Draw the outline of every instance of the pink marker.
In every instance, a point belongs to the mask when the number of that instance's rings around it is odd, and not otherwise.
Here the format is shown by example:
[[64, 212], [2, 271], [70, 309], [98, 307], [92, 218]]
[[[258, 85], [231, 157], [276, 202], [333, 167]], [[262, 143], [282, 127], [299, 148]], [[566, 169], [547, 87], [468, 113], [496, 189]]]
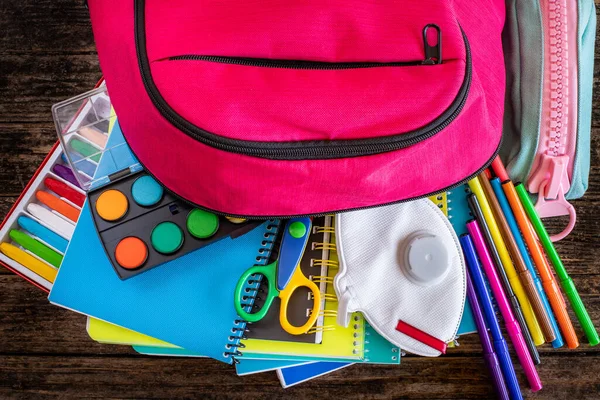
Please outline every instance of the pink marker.
[[477, 221], [473, 220], [466, 224], [468, 231], [471, 236], [482, 266], [487, 277], [492, 291], [505, 323], [506, 329], [517, 354], [520, 363], [523, 368], [530, 387], [534, 391], [539, 391], [542, 387], [541, 381], [536, 370], [519, 326], [515, 319], [507, 298], [496, 271], [490, 254], [487, 248]]

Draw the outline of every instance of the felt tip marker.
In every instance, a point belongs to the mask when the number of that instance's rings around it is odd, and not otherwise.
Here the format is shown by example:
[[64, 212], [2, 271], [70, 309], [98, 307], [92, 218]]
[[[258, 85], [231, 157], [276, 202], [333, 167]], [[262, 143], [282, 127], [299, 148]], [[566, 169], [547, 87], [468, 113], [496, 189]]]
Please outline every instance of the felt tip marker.
[[[498, 357], [492, 345], [485, 322], [484, 316], [475, 292], [469, 271], [468, 270], [466, 275], [467, 283], [467, 295], [473, 314], [474, 319], [483, 349], [484, 360], [492, 378], [495, 390], [498, 398], [509, 400], [508, 392]], [[502, 337], [503, 342], [506, 349], [506, 343]], [[510, 361], [508, 354], [506, 354], [509, 361]], [[462, 251], [471, 251], [464, 249]], [[513, 373], [514, 376], [514, 368]]]
[[480, 224], [485, 224], [490, 233], [491, 239], [490, 246], [494, 246], [499, 256], [500, 264], [496, 265], [499, 269], [503, 269], [510, 285], [517, 299], [519, 304], [528, 329], [535, 344], [540, 345], [544, 343], [544, 336], [542, 332], [526, 294], [501, 235], [500, 231], [478, 177], [467, 182], [473, 194], [469, 197], [475, 196], [481, 212]]
[[29, 203], [26, 208], [28, 212], [35, 217], [42, 221], [47, 225], [51, 227], [52, 230], [64, 238], [70, 240], [74, 232], [75, 227], [64, 219], [45, 208], [37, 204]]
[[41, 261], [17, 247], [9, 243], [0, 243], [0, 251], [8, 257], [18, 263], [50, 282], [53, 283], [57, 274], [57, 270], [53, 267]]
[[493, 178], [490, 182], [499, 204], [501, 207], [514, 239], [523, 258], [523, 261], [530, 272], [536, 288], [548, 316], [556, 337], [552, 342], [553, 348], [561, 348], [564, 344], [563, 339], [549, 302], [544, 290], [540, 279], [536, 272], [526, 246], [519, 230], [517, 222], [502, 188], [499, 178]]
[[517, 271], [518, 278], [520, 279], [537, 321], [546, 341], [551, 342], [555, 340], [556, 336], [548, 315], [538, 292], [536, 288], [535, 283], [530, 271], [525, 264], [524, 260], [501, 207], [498, 200], [488, 179], [482, 174], [479, 179], [500, 231], [502, 237], [509, 251], [512, 260]]
[[469, 207], [479, 223], [476, 225], [480, 228], [486, 243], [486, 251], [488, 248], [495, 263], [496, 273], [502, 281], [503, 287], [503, 293], [507, 296], [507, 300], [514, 311], [514, 315], [519, 325], [532, 358], [535, 365], [540, 364], [539, 354], [532, 337], [528, 329], [518, 301], [514, 293], [504, 269], [502, 267], [500, 257], [496, 248], [490, 232], [485, 220], [476, 196], [471, 194], [468, 198]]
[[522, 184], [516, 184], [515, 189], [528, 216], [550, 260], [554, 267], [562, 287], [582, 327], [590, 345], [594, 346], [600, 343], [600, 338], [571, 278], [569, 276], [540, 218], [535, 210], [534, 206], [526, 190]]
[[519, 325], [515, 319], [511, 309], [502, 285], [494, 266], [479, 225], [475, 219], [467, 223], [467, 227], [481, 264], [480, 264], [488, 278], [489, 283], [505, 323], [507, 332], [513, 344], [515, 351], [527, 378], [530, 388], [534, 391], [539, 391], [542, 387], [541, 381], [534, 366], [533, 360], [526, 344]]
[[567, 345], [570, 349], [577, 348], [580, 344], [566, 307], [565, 303], [558, 284], [552, 272], [521, 202], [518, 197], [516, 190], [505, 169], [500, 158], [496, 157], [492, 164], [493, 170], [502, 182], [502, 188], [507, 198], [537, 269], [539, 274], [545, 291], [559, 326]]
[[26, 216], [19, 216], [17, 220], [19, 227], [28, 232], [39, 240], [64, 254], [66, 251], [68, 245], [68, 241], [62, 237], [33, 219]]
[[[467, 279], [470, 279], [479, 300], [493, 340], [494, 345], [509, 394], [512, 399], [521, 399], [522, 395], [511, 359], [507, 344], [502, 334], [498, 319], [495, 313], [491, 297], [490, 297], [480, 265], [478, 261], [472, 239], [469, 234], [463, 234], [459, 238], [467, 266]], [[487, 330], [480, 331], [478, 326], [478, 333], [484, 333], [487, 337]]]

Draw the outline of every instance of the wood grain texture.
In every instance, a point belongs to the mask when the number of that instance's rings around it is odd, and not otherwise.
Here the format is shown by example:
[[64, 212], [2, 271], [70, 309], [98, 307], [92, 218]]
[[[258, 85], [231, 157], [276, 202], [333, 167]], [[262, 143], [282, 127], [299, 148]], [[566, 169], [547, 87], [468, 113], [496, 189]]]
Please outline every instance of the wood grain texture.
[[[282, 390], [273, 372], [237, 378], [232, 367], [207, 359], [142, 357], [125, 346], [100, 345], [89, 338], [85, 330], [85, 317], [48, 304], [45, 293], [5, 269], [0, 268], [0, 399], [40, 398], [274, 398], [334, 398], [487, 399], [494, 395], [481, 355], [481, 347], [475, 334], [460, 339], [460, 346], [438, 359], [405, 356], [400, 367], [355, 365], [287, 390]], [[87, 12], [80, 0], [2, 0], [0, 8], [0, 217], [6, 214], [56, 139], [50, 113], [52, 104], [88, 90], [101, 76]], [[590, 186], [585, 198], [574, 202], [578, 215], [578, 222], [573, 233], [557, 246], [574, 280], [596, 326], [600, 326], [600, 151], [600, 56], [597, 46], [596, 57]], [[600, 348], [591, 348], [584, 344], [577, 350], [553, 349], [548, 346], [541, 346], [542, 364], [538, 369], [544, 385], [543, 391], [534, 394], [527, 389], [521, 369], [517, 368], [525, 398], [564, 399], [595, 399], [600, 397]], [[550, 229], [558, 231], [564, 220], [551, 223]]]

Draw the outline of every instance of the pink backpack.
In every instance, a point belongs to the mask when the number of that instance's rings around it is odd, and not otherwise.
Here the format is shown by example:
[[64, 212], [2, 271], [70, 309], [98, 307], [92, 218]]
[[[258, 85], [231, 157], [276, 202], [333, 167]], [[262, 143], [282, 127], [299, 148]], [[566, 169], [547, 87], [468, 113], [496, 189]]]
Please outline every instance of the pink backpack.
[[126, 140], [144, 167], [170, 191], [206, 209], [237, 216], [286, 216], [326, 213], [405, 201], [447, 190], [478, 174], [496, 156], [501, 141], [505, 80], [501, 35], [505, 12], [504, 0], [437, 0], [374, 1], [342, 0], [187, 1], [147, 0], [122, 1], [90, 0], [89, 5], [102, 70]]

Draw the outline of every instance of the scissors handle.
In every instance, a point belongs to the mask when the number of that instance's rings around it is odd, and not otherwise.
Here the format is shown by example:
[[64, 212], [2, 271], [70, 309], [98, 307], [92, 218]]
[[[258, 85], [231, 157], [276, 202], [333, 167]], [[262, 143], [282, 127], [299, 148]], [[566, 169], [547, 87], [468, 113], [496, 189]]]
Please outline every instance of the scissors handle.
[[[279, 294], [281, 300], [280, 313], [280, 324], [285, 331], [293, 335], [298, 335], [306, 333], [314, 325], [318, 318], [321, 310], [321, 293], [318, 286], [311, 280], [306, 277], [298, 266], [294, 272], [288, 284]], [[304, 325], [298, 327], [291, 324], [287, 318], [287, 310], [289, 301], [294, 291], [300, 287], [306, 287], [313, 293], [313, 307], [312, 312], [307, 321]]]
[[[279, 292], [276, 287], [276, 262], [275, 262], [265, 266], [254, 266], [245, 271], [240, 278], [237, 283], [234, 295], [234, 304], [236, 311], [240, 317], [249, 322], [256, 322], [261, 320], [267, 313], [275, 297], [279, 296]], [[261, 275], [268, 280], [268, 287], [265, 302], [261, 309], [255, 313], [249, 313], [244, 310], [246, 302], [243, 298], [245, 297], [253, 297], [244, 293], [244, 287], [246, 283], [253, 274]]]

